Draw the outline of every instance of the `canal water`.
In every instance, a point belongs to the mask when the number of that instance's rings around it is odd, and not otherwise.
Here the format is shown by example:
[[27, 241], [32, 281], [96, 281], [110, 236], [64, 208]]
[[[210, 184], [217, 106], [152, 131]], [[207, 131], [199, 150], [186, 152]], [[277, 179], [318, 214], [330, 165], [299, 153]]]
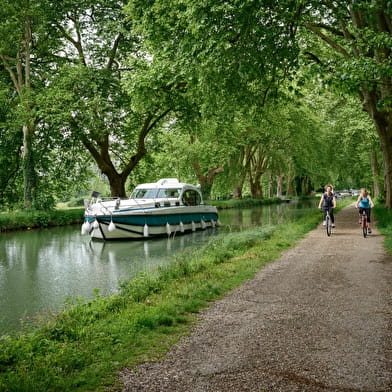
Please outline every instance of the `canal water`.
[[46, 229], [4, 233], [0, 233], [0, 335], [20, 328], [22, 324], [35, 315], [61, 309], [65, 302], [79, 298], [91, 299], [98, 290], [103, 295], [114, 293], [117, 289], [120, 281], [131, 278], [141, 272], [151, 271], [168, 262], [172, 256], [206, 243], [212, 236], [221, 235], [227, 232], [243, 230], [251, 227], [263, 225], [273, 225], [290, 221], [299, 217], [315, 206], [315, 202], [291, 202], [277, 205], [238, 209], [223, 210], [218, 213], [222, 227], [200, 231], [171, 238], [163, 238], [144, 241], [112, 242], [103, 242], [91, 241], [88, 236], [80, 236], [80, 226], [72, 226]]

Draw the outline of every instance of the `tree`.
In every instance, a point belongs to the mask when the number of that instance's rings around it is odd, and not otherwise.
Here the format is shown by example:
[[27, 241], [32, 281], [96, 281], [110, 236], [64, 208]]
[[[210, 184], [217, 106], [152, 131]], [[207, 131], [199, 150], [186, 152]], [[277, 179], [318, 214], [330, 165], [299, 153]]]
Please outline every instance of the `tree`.
[[21, 119], [23, 135], [23, 146], [22, 155], [23, 159], [24, 195], [24, 201], [25, 207], [30, 208], [33, 204], [36, 185], [36, 178], [33, 149], [32, 147], [35, 127], [34, 120], [32, 96], [32, 74], [31, 63], [34, 55], [33, 40], [33, 33], [35, 27], [35, 23], [39, 18], [39, 10], [36, 2], [31, 2], [28, 0], [3, 1], [0, 13], [0, 19], [6, 22], [1, 24], [0, 31], [1, 42], [0, 47], [0, 58], [3, 68], [8, 72], [13, 88], [19, 99], [18, 104], [20, 108], [19, 113]]
[[15, 105], [15, 98], [9, 89], [9, 85], [8, 80], [9, 76], [6, 72], [0, 73], [0, 205], [5, 206], [9, 206], [13, 203], [19, 203], [21, 200], [20, 194], [23, 193], [23, 186], [20, 175], [21, 157], [20, 153], [23, 141], [22, 129], [18, 121], [14, 119], [13, 105]]
[[[132, 83], [148, 68], [148, 62], [146, 58], [137, 58], [131, 66], [127, 67], [126, 58], [132, 55], [138, 57], [139, 45], [139, 37], [132, 34], [132, 29], [122, 13], [123, 1], [110, 1], [106, 0], [81, 2], [71, 0], [66, 3], [54, 3], [52, 12], [57, 18], [52, 28], [52, 35], [64, 41], [64, 55], [60, 63], [59, 71], [53, 73], [42, 100], [45, 104], [41, 112], [46, 121], [56, 127], [59, 140], [66, 134], [68, 139], [78, 140], [90, 154], [103, 174], [108, 177], [112, 196], [126, 197], [125, 184], [130, 174], [147, 152], [147, 136], [171, 110], [170, 102], [157, 98], [145, 106], [137, 104], [136, 93], [132, 94], [132, 100], [126, 89], [133, 89]], [[58, 15], [63, 15], [59, 20]]]
[[[68, 170], [61, 173], [56, 169], [56, 156], [52, 151], [59, 151], [60, 147], [54, 144], [54, 135], [49, 125], [42, 120], [40, 103], [40, 97], [45, 96], [45, 90], [48, 84], [48, 78], [64, 61], [60, 54], [63, 44], [58, 36], [52, 34], [52, 27], [61, 16], [52, 11], [53, 2], [44, 0], [19, 0], [13, 1], [3, 0], [0, 12], [2, 22], [0, 26], [0, 56], [1, 76], [8, 74], [8, 78], [3, 79], [8, 92], [4, 97], [8, 106], [8, 115], [2, 131], [5, 140], [12, 140], [16, 151], [21, 152], [21, 160], [15, 159], [18, 164], [14, 178], [19, 178], [19, 171], [21, 166], [23, 174], [24, 207], [37, 209], [54, 207], [54, 192], [63, 189], [68, 178], [73, 178]], [[61, 152], [62, 158], [67, 155], [64, 148]], [[13, 203], [17, 202], [19, 198], [13, 197]], [[21, 191], [15, 188], [14, 193]], [[73, 161], [78, 160], [73, 156]]]
[[323, 41], [334, 52], [328, 51], [314, 52], [310, 49], [305, 49], [309, 57], [313, 59], [324, 74], [328, 75], [330, 81], [340, 88], [350, 92], [359, 94], [363, 109], [373, 121], [379, 138], [383, 159], [385, 195], [386, 205], [392, 209], [392, 59], [392, 25], [391, 21], [392, 5], [390, 1], [384, 0], [373, 0], [369, 1], [309, 1], [305, 3], [302, 12], [304, 26]]

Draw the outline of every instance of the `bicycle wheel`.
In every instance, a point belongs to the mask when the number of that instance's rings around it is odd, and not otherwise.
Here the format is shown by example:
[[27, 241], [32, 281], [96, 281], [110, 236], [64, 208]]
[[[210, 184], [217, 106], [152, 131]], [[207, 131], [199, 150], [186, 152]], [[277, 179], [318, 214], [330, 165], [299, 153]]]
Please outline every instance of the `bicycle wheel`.
[[328, 238], [330, 235], [331, 237], [332, 229], [332, 224], [331, 219], [329, 215], [330, 214], [327, 214], [326, 219], [326, 230]]
[[364, 214], [362, 217], [362, 230], [364, 238], [366, 238], [367, 234], [367, 218]]

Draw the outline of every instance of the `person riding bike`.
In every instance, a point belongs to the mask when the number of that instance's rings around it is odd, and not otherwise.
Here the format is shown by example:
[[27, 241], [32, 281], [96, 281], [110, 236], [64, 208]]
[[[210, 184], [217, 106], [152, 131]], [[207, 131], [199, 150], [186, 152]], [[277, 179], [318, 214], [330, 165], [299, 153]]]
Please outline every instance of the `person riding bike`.
[[333, 189], [332, 185], [326, 185], [325, 188], [326, 192], [321, 196], [318, 208], [323, 210], [324, 215], [323, 226], [327, 225], [326, 224], [326, 215], [328, 210], [331, 219], [332, 225], [332, 227], [335, 227], [335, 221], [333, 211], [334, 208], [336, 208], [336, 198], [334, 192], [333, 194]]
[[368, 229], [368, 233], [371, 233], [371, 229], [370, 224], [371, 220], [370, 219], [371, 212], [371, 208], [375, 206], [368, 192], [365, 188], [360, 189], [360, 194], [355, 204], [355, 208], [359, 208], [359, 223], [361, 223], [361, 216], [365, 210], [365, 212], [367, 217]]

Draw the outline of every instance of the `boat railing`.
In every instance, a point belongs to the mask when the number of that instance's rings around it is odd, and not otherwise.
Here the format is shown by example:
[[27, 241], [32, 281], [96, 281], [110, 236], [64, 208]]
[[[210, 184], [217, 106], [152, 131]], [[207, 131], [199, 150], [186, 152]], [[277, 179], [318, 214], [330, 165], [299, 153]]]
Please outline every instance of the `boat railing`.
[[[141, 209], [146, 208], [145, 202], [140, 202], [140, 200], [148, 200], [146, 199], [142, 199], [130, 198], [124, 199], [113, 197], [100, 197], [94, 198], [86, 199], [85, 198], [84, 203], [85, 209], [91, 209], [92, 205], [96, 204], [100, 205], [102, 213], [112, 215], [114, 210], [120, 210], [121, 202], [130, 201], [136, 206]], [[170, 198], [151, 198], [151, 205], [156, 208], [165, 207], [171, 207], [180, 206], [181, 202], [179, 198]], [[109, 202], [114, 200], [116, 204], [108, 206], [103, 203]]]

